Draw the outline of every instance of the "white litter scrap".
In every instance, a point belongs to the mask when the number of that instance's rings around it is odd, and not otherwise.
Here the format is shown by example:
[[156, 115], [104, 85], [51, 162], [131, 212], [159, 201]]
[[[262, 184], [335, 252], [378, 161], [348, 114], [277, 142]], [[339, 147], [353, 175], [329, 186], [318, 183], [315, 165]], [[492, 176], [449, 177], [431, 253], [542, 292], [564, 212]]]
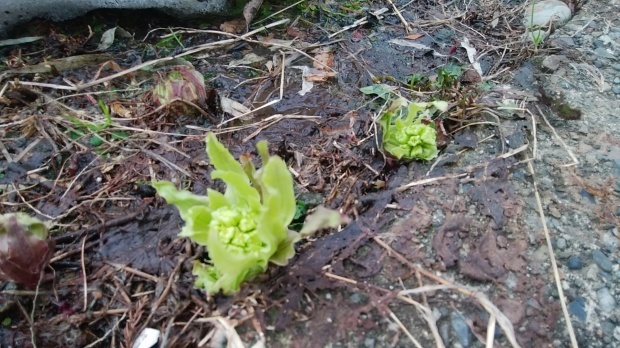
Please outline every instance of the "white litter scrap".
[[433, 56], [438, 57], [447, 57], [447, 55], [444, 55], [438, 52], [430, 47], [423, 44], [417, 43], [410, 40], [404, 39], [393, 39], [388, 42], [390, 43], [405, 47], [410, 47], [419, 50], [427, 52], [432, 51]]
[[468, 57], [468, 58], [474, 69], [482, 78], [483, 74], [480, 63], [476, 54], [477, 52], [475, 48], [471, 46], [470, 42], [469, 42], [468, 38], [464, 38], [462, 42], [461, 41], [461, 46], [466, 49]]
[[231, 115], [236, 118], [242, 118], [245, 116], [252, 117], [249, 115], [253, 112], [249, 108], [242, 104], [236, 101], [226, 97], [221, 96], [220, 99], [220, 105], [223, 111]]
[[388, 41], [391, 43], [401, 46], [410, 47], [421, 50], [431, 51], [433, 49], [430, 47], [410, 40], [402, 39], [393, 39]]
[[254, 53], [249, 53], [240, 59], [230, 61], [228, 65], [230, 67], [234, 67], [244, 65], [250, 65], [254, 63], [258, 63], [267, 60], [267, 58], [265, 57], [259, 56]]
[[311, 91], [314, 85], [314, 83], [310, 81], [307, 80], [306, 77], [307, 76], [317, 73], [314, 69], [307, 66], [293, 66], [292, 68], [300, 69], [302, 72], [302, 88], [298, 93], [302, 96]]
[[109, 48], [115, 41], [115, 37], [124, 38], [132, 38], [132, 35], [121, 27], [115, 27], [108, 30], [103, 33], [98, 46], [95, 51], [103, 51]]
[[134, 342], [131, 348], [151, 348], [157, 344], [159, 340], [161, 334], [159, 330], [150, 328], [145, 328], [138, 336]]
[[0, 47], [6, 46], [17, 45], [25, 43], [28, 43], [40, 40], [44, 38], [43, 36], [35, 36], [31, 37], [24, 37], [17, 39], [0, 40]]

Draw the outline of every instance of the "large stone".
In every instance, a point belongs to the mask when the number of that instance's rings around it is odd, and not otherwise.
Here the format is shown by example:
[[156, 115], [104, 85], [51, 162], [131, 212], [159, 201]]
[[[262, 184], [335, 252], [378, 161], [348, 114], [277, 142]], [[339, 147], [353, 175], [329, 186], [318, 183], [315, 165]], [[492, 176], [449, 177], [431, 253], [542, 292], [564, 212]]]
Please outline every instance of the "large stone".
[[179, 17], [193, 17], [210, 13], [219, 13], [225, 11], [230, 0], [0, 0], [0, 37], [6, 36], [7, 30], [17, 25], [36, 17], [45, 18], [56, 21], [70, 19], [84, 14], [89, 11], [97, 9], [158, 9]]
[[[564, 2], [557, 0], [544, 0], [534, 3], [534, 6], [528, 6], [525, 8], [524, 25], [526, 28], [545, 27], [552, 23], [556, 28], [565, 24], [571, 19], [572, 13], [569, 7]], [[534, 12], [532, 16], [532, 8]]]
[[547, 39], [552, 29], [556, 29], [567, 23], [572, 18], [572, 11], [564, 2], [557, 0], [543, 0], [525, 7], [524, 17], [523, 22], [525, 30], [525, 35], [526, 39], [538, 44]]

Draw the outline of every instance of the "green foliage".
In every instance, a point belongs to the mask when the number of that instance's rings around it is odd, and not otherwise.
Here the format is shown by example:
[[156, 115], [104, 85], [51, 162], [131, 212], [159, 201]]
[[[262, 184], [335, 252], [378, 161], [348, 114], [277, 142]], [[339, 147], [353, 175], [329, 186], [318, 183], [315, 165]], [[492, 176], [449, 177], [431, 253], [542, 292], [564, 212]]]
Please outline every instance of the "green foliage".
[[542, 43], [543, 39], [542, 29], [540, 28], [535, 28], [534, 25], [534, 18], [535, 6], [537, 1], [536, 1], [532, 3], [531, 13], [530, 24], [529, 33], [531, 36], [534, 46], [535, 50], [537, 50], [539, 45]]
[[[97, 101], [104, 116], [104, 121], [99, 123], [84, 122], [75, 117], [68, 115], [67, 116], [71, 122], [75, 125], [76, 130], [69, 133], [71, 139], [76, 140], [82, 137], [88, 133], [93, 133], [89, 141], [93, 147], [99, 147], [103, 142], [105, 137], [99, 134], [98, 133], [109, 127], [112, 123], [112, 121], [109, 109], [102, 100]], [[112, 139], [123, 139], [129, 135], [125, 132], [114, 132]]]
[[304, 2], [302, 2], [302, 3], [298, 5], [299, 11], [304, 17], [307, 17], [312, 18], [316, 16], [318, 12], [319, 8], [317, 5]]
[[428, 103], [419, 102], [415, 103], [409, 102], [403, 98], [399, 98], [393, 102], [388, 110], [381, 115], [379, 122], [383, 130], [382, 143], [383, 148], [389, 153], [398, 159], [411, 159], [430, 160], [436, 157], [438, 153], [436, 138], [436, 131], [432, 125], [423, 123], [424, 118], [428, 120], [431, 112], [438, 111], [446, 111], [448, 106], [446, 102], [442, 101], [436, 101]]
[[304, 218], [305, 218], [309, 208], [308, 204], [302, 201], [296, 201], [296, 207], [294, 216], [292, 221], [290, 225], [289, 226], [290, 229], [295, 231], [299, 231], [302, 229], [304, 222]]
[[418, 85], [422, 82], [423, 78], [420, 74], [415, 73], [407, 77], [406, 78], [407, 83], [408, 82], [410, 89], [414, 89], [414, 87]]
[[308, 218], [300, 233], [292, 231], [288, 227], [299, 211], [295, 201], [292, 176], [283, 160], [277, 156], [269, 156], [266, 141], [260, 142], [256, 145], [262, 161], [262, 167], [258, 170], [247, 156], [243, 156], [238, 163], [229, 151], [210, 133], [206, 139], [207, 152], [214, 169], [210, 177], [224, 181], [226, 188], [224, 194], [208, 188], [207, 196], [201, 196], [185, 191], [176, 189], [172, 183], [163, 181], [152, 183], [156, 190], [167, 202], [176, 206], [185, 224], [179, 236], [188, 237], [196, 243], [207, 247], [209, 260], [205, 263], [199, 261], [195, 263], [193, 273], [196, 277], [195, 286], [204, 289], [209, 293], [215, 293], [221, 290], [227, 295], [237, 292], [241, 283], [265, 271], [269, 262], [279, 265], [286, 265], [295, 252], [294, 244], [303, 237], [321, 228], [334, 227], [342, 223], [340, 213], [322, 208]]
[[388, 99], [392, 92], [393, 93], [396, 88], [385, 84], [374, 84], [372, 85], [360, 88], [360, 91], [365, 94], [369, 95], [373, 95], [374, 94], [383, 99]]
[[169, 28], [170, 34], [171, 35], [166, 37], [160, 40], [156, 43], [156, 47], [161, 48], [168, 50], [172, 50], [176, 48], [176, 47], [185, 48], [181, 40], [182, 40], [182, 35], [179, 34], [174, 32], [171, 28]]
[[445, 90], [451, 88], [455, 86], [462, 72], [460, 67], [453, 64], [449, 64], [445, 66], [440, 68], [439, 67], [436, 83], [437, 89]]

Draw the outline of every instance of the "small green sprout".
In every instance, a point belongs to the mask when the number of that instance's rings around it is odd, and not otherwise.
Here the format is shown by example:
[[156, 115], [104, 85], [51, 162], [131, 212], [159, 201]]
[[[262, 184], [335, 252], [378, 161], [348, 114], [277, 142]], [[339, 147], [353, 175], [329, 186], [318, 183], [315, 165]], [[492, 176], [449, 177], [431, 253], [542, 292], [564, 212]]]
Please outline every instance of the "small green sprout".
[[454, 87], [458, 79], [461, 75], [462, 71], [460, 67], [453, 64], [449, 64], [445, 66], [438, 69], [436, 84], [438, 89], [445, 90]]
[[226, 294], [236, 293], [242, 283], [265, 271], [269, 262], [279, 265], [286, 265], [295, 252], [294, 245], [297, 241], [321, 228], [338, 226], [345, 220], [339, 213], [322, 207], [308, 217], [300, 232], [291, 231], [288, 227], [296, 215], [296, 205], [292, 176], [283, 160], [277, 156], [269, 156], [266, 141], [258, 142], [257, 148], [262, 160], [262, 168], [256, 169], [248, 156], [244, 154], [238, 163], [229, 151], [210, 133], [206, 139], [207, 153], [215, 169], [210, 176], [214, 179], [221, 179], [227, 186], [224, 194], [211, 189], [207, 189], [207, 196], [199, 196], [187, 191], [177, 190], [172, 183], [163, 181], [152, 183], [156, 190], [168, 203], [176, 206], [185, 224], [179, 236], [188, 237], [196, 243], [207, 247], [209, 260], [206, 264], [198, 261], [194, 264], [195, 286], [204, 289], [209, 293], [216, 293], [221, 290]]
[[403, 98], [399, 98], [393, 102], [388, 110], [381, 115], [379, 122], [383, 129], [382, 145], [385, 150], [398, 159], [411, 159], [430, 160], [436, 157], [438, 153], [436, 138], [436, 131], [432, 124], [426, 124], [422, 122], [424, 118], [428, 119], [432, 111], [446, 111], [448, 106], [447, 102], [443, 101], [436, 101], [427, 103], [423, 102], [413, 103], [408, 101]]

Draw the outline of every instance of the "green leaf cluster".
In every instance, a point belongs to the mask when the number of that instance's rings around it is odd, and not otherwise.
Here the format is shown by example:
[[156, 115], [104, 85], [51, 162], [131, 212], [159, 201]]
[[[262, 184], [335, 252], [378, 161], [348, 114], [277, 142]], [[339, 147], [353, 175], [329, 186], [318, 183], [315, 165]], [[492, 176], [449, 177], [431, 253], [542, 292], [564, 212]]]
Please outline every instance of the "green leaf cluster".
[[193, 273], [196, 277], [195, 286], [204, 289], [209, 293], [215, 293], [221, 290], [227, 295], [238, 291], [241, 283], [265, 271], [269, 262], [279, 265], [286, 265], [295, 252], [294, 244], [304, 236], [324, 227], [341, 225], [342, 219], [339, 213], [323, 208], [311, 215], [299, 233], [288, 229], [295, 216], [297, 208], [295, 200], [293, 179], [285, 163], [279, 156], [269, 156], [266, 141], [261, 141], [256, 145], [262, 161], [262, 167], [257, 170], [248, 155], [242, 156], [239, 163], [211, 132], [206, 139], [207, 153], [214, 168], [211, 178], [223, 180], [227, 187], [223, 194], [211, 189], [207, 189], [207, 196], [196, 195], [187, 191], [176, 189], [172, 183], [163, 181], [152, 183], [159, 195], [165, 198], [167, 202], [176, 206], [185, 224], [179, 236], [186, 237], [207, 248], [209, 261], [205, 263], [199, 261], [195, 263]]
[[398, 98], [393, 102], [386, 112], [383, 113], [379, 119], [379, 123], [383, 129], [382, 143], [383, 148], [389, 153], [398, 159], [411, 159], [430, 160], [436, 157], [438, 153], [436, 138], [436, 131], [432, 124], [426, 124], [422, 122], [423, 119], [428, 118], [432, 111], [446, 111], [448, 106], [447, 102], [443, 101], [425, 102], [410, 102], [403, 98]]

